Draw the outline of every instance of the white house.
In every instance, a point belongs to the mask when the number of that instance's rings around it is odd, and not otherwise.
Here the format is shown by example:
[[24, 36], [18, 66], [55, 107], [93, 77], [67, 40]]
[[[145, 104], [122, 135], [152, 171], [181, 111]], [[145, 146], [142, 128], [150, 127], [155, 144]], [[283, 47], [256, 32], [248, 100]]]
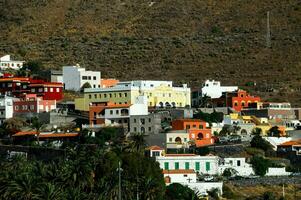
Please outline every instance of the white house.
[[7, 119], [8, 119], [13, 117], [13, 100], [17, 98], [15, 98], [6, 96], [2, 96], [0, 99], [0, 125]]
[[[219, 166], [219, 173], [222, 174], [223, 174], [224, 170], [228, 168], [233, 169], [236, 171], [238, 176], [242, 176], [247, 177], [245, 176], [255, 175], [255, 173], [252, 167], [252, 165], [246, 162], [246, 158], [242, 157], [238, 158], [227, 158], [221, 159], [222, 161]], [[274, 168], [270, 167], [267, 172], [265, 176], [286, 176], [291, 174], [290, 172], [286, 172], [285, 167], [279, 168]]]
[[89, 83], [91, 86], [91, 88], [100, 88], [101, 82], [101, 73], [96, 71], [86, 71], [85, 68], [81, 68], [78, 64], [77, 66], [64, 66], [63, 69], [63, 83], [65, 84], [65, 88], [66, 90], [70, 90], [79, 91], [81, 88], [85, 83]]
[[217, 98], [221, 97], [223, 92], [232, 92], [238, 90], [238, 87], [236, 86], [221, 86], [220, 82], [219, 81], [211, 80], [206, 80], [201, 90], [201, 92], [202, 96], [206, 95], [212, 98]]
[[22, 68], [23, 66], [24, 61], [17, 61], [11, 60], [11, 59], [10, 55], [6, 55], [2, 57], [0, 57], [0, 69], [2, 70], [11, 69], [18, 70]]
[[186, 170], [194, 170], [199, 173], [202, 174], [209, 174], [211, 175], [218, 174], [218, 169], [219, 157], [215, 156], [203, 156], [192, 154], [164, 154], [166, 155], [162, 155], [156, 156], [156, 161], [159, 162], [161, 168], [165, 170], [177, 170], [181, 169]]

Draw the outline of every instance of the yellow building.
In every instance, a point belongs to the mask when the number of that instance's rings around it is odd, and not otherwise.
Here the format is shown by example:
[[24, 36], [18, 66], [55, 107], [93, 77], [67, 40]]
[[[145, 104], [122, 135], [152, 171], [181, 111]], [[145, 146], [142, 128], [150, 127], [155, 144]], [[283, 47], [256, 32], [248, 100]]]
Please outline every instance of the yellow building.
[[185, 83], [182, 87], [173, 87], [172, 81], [131, 81], [127, 82], [119, 82], [116, 86], [108, 88], [91, 88], [85, 89], [84, 97], [75, 99], [75, 110], [88, 111], [89, 109], [89, 104], [93, 102], [105, 102], [110, 101], [116, 104], [133, 104], [137, 96], [143, 95], [147, 97], [148, 101], [148, 106], [153, 107], [183, 107], [191, 105], [190, 92], [190, 87], [189, 89]]

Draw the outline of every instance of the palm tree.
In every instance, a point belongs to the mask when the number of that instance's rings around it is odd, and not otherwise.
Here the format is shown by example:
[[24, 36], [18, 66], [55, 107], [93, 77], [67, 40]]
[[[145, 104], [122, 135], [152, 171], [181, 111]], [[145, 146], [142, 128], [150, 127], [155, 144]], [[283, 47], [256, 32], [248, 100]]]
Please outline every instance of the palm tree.
[[44, 127], [45, 126], [44, 123], [40, 121], [37, 117], [34, 117], [33, 119], [32, 117], [32, 121], [31, 128], [35, 130], [36, 131], [37, 139], [38, 144], [39, 144], [39, 140], [40, 132]]
[[142, 153], [144, 151], [146, 144], [144, 137], [144, 135], [142, 134], [138, 134], [138, 133], [133, 135], [129, 137], [130, 141], [130, 145], [129, 143], [130, 149], [130, 151], [135, 152]]
[[59, 186], [52, 183], [46, 182], [48, 183], [43, 183], [42, 185], [38, 187], [36, 193], [34, 195], [33, 199], [38, 200], [58, 200], [63, 199], [63, 196], [64, 194], [62, 190]]

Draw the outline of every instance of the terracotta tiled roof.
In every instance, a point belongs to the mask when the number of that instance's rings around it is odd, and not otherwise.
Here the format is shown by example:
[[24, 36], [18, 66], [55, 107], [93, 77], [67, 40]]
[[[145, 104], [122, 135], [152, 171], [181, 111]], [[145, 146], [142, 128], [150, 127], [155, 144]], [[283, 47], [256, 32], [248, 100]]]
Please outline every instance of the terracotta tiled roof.
[[196, 172], [192, 169], [186, 170], [181, 169], [177, 170], [163, 170], [162, 173], [165, 174], [195, 174]]
[[188, 156], [198, 156], [195, 154], [165, 154], [165, 157], [175, 157]]
[[277, 145], [280, 146], [288, 146], [297, 145], [301, 145], [301, 139], [299, 140], [294, 140], [282, 143], [283, 144]]
[[146, 149], [153, 150], [164, 150], [164, 149], [158, 146], [151, 146]]
[[[46, 138], [63, 137], [74, 137], [78, 136], [78, 133], [53, 133], [45, 134], [41, 133], [39, 137], [42, 138]], [[26, 131], [22, 132], [23, 131], [19, 132], [13, 135], [14, 137], [21, 136], [27, 136], [34, 135], [32, 136], [36, 135], [36, 131]]]
[[178, 119], [173, 121], [177, 121], [190, 122], [205, 122], [205, 121], [198, 119]]
[[17, 78], [19, 77], [11, 77], [9, 78], [0, 78], [0, 82], [13, 81], [17, 82], [22, 81], [24, 81], [29, 82], [30, 80], [30, 78], [22, 77]]

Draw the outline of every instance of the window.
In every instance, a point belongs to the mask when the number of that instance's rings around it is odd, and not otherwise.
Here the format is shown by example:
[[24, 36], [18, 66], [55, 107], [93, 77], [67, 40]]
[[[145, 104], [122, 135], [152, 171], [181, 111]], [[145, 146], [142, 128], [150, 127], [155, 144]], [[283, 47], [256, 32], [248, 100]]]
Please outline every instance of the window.
[[175, 162], [175, 170], [178, 170], [179, 168], [179, 162]]
[[31, 92], [35, 92], [35, 88], [33, 88], [32, 87]]
[[50, 92], [53, 92], [53, 88], [50, 88]]
[[160, 152], [158, 151], [153, 151], [152, 154], [153, 157], [159, 156], [160, 154]]
[[104, 94], [104, 98], [107, 98], [107, 94]]
[[30, 110], [34, 110], [35, 106], [34, 105], [30, 105]]
[[94, 98], [97, 98], [97, 94], [94, 94]]
[[15, 110], [19, 110], [19, 106], [15, 106]]
[[112, 98], [112, 94], [111, 93], [109, 94], [110, 98]]
[[196, 128], [196, 126], [197, 125], [193, 124], [193, 128]]
[[43, 92], [43, 88], [38, 88], [38, 92]]
[[149, 121], [150, 124], [151, 122], [151, 118], [150, 117], [148, 121]]
[[8, 87], [12, 87], [12, 83], [8, 83]]
[[144, 125], [145, 123], [145, 119], [143, 118], [141, 119], [140, 120], [141, 124]]
[[93, 80], [96, 80], [96, 76], [93, 76]]
[[184, 142], [187, 142], [187, 138], [184, 138]]
[[190, 125], [186, 125], [186, 128], [187, 130], [190, 129]]
[[238, 106], [238, 103], [236, 102], [234, 102], [234, 106]]
[[113, 110], [110, 110], [110, 114], [113, 115]]
[[172, 138], [169, 138], [169, 142], [172, 142]]
[[124, 96], [127, 97], [127, 93], [124, 93]]
[[210, 162], [206, 162], [206, 171], [210, 171]]
[[199, 125], [199, 129], [203, 129], [203, 125]]
[[185, 162], [185, 169], [188, 170], [189, 168], [189, 162]]
[[88, 76], [88, 80], [91, 80], [91, 76]]
[[122, 93], [119, 93], [119, 97], [122, 97]]
[[148, 127], [148, 131], [150, 132], [151, 131], [151, 127]]
[[96, 86], [97, 85], [93, 84], [93, 88], [96, 88]]
[[93, 96], [89, 94], [89, 99], [93, 98], [91, 97]]
[[195, 170], [198, 171], [200, 170], [200, 163], [199, 162], [195, 162]]
[[237, 160], [237, 166], [241, 166], [241, 161], [239, 160]]
[[245, 105], [245, 102], [241, 102], [241, 104], [244, 108]]
[[[44, 88], [44, 92], [48, 92], [48, 88], [46, 88], [48, 87]], [[24, 86], [23, 85], [23, 87], [24, 87]]]
[[136, 121], [138, 120], [134, 119], [134, 123], [138, 122]]
[[119, 114], [119, 110], [116, 110], [116, 114]]
[[169, 93], [169, 97], [171, 97], [171, 93]]
[[101, 98], [101, 94], [99, 94], [99, 98]]
[[82, 80], [87, 80], [87, 76], [82, 76]]
[[58, 88], [56, 88], [56, 92], [60, 92], [60, 89]]
[[137, 127], [134, 127], [134, 132], [137, 132]]
[[169, 163], [168, 162], [164, 162], [164, 168], [165, 170], [169, 170]]
[[149, 105], [152, 106], [152, 102], [149, 102]]

